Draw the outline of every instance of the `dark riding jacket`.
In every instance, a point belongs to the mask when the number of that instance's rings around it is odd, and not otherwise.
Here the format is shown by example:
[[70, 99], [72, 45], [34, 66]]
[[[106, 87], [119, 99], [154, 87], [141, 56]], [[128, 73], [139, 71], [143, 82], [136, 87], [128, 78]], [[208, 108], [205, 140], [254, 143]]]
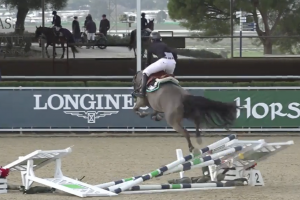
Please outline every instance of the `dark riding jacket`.
[[148, 22], [146, 18], [142, 17], [141, 20], [141, 29], [143, 30], [147, 28]]
[[61, 20], [60, 16], [56, 15], [54, 15], [53, 18], [52, 24], [57, 27], [62, 27], [61, 24]]
[[147, 66], [149, 66], [150, 65], [152, 60], [153, 54], [157, 56], [158, 59], [165, 58], [170, 59], [166, 57], [166, 53], [172, 53], [173, 57], [176, 63], [177, 61], [177, 53], [169, 47], [168, 46], [168, 45], [163, 42], [158, 41], [158, 42], [151, 43], [147, 51]]

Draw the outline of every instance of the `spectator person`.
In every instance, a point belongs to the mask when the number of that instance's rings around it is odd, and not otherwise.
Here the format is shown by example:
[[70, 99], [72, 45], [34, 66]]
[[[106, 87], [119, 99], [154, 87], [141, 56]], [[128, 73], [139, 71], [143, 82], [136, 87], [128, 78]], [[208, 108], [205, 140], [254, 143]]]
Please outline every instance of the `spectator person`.
[[[88, 43], [93, 43], [93, 42], [95, 39], [95, 34], [97, 30], [96, 25], [92, 18], [92, 16], [90, 16], [89, 19], [86, 24], [87, 35], [88, 39]], [[87, 50], [88, 49], [91, 47], [87, 46]]]
[[105, 36], [107, 36], [107, 33], [110, 28], [110, 21], [107, 19], [105, 14], [102, 15], [102, 20], [100, 21], [99, 32], [103, 34]]
[[86, 29], [86, 25], [89, 20], [90, 20], [91, 16], [91, 14], [88, 14], [85, 20], [84, 25], [85, 30]]
[[72, 24], [72, 30], [74, 38], [76, 42], [79, 42], [81, 36], [80, 31], [80, 26], [78, 21], [78, 17], [76, 16], [75, 16], [73, 21]]

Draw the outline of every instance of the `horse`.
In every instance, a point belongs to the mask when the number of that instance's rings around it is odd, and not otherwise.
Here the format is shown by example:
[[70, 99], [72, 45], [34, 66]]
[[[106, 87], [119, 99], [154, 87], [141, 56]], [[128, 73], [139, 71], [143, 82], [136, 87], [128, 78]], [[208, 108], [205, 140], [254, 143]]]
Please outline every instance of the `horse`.
[[[145, 30], [144, 29], [144, 34], [142, 31], [142, 57], [144, 57], [145, 51], [145, 49], [144, 44], [149, 41], [149, 38], [148, 38], [153, 30], [154, 30], [154, 19], [150, 20], [149, 21], [149, 22]], [[135, 57], [136, 57], [136, 37], [136, 29], [132, 31], [131, 30], [129, 45], [129, 50], [131, 51], [133, 48]]]
[[[60, 35], [59, 37], [56, 36], [55, 31], [53, 28], [47, 27], [43, 27], [39, 26], [41, 27], [36, 27], [35, 36], [37, 38], [43, 35], [46, 38], [47, 44], [45, 48], [47, 57], [50, 58], [49, 54], [47, 49], [49, 45], [54, 46], [54, 44], [61, 44], [62, 50], [63, 48], [63, 53], [61, 57], [62, 60], [64, 57], [65, 52], [65, 48], [64, 44], [68, 42], [68, 43], [72, 43], [68, 46], [72, 48], [71, 49], [73, 53], [73, 58], [75, 58], [75, 53], [77, 53], [79, 52], [76, 47], [74, 38], [72, 34], [69, 30], [61, 28], [63, 32], [63, 36]], [[52, 56], [56, 56], [56, 50], [54, 50], [54, 55]]]
[[[197, 151], [191, 142], [189, 132], [183, 128], [182, 123], [184, 119], [191, 121], [195, 124], [196, 132], [196, 138], [199, 145], [202, 143], [201, 133], [199, 129], [202, 128], [212, 127], [225, 128], [229, 131], [229, 127], [235, 122], [238, 109], [243, 108], [237, 106], [235, 102], [226, 102], [216, 101], [200, 96], [196, 96], [192, 95], [186, 90], [179, 85], [179, 81], [174, 76], [162, 71], [151, 75], [147, 82], [147, 93], [145, 98], [139, 98], [134, 94], [139, 93], [141, 88], [142, 76], [142, 71], [138, 71], [134, 76], [132, 81], [133, 85], [133, 91], [132, 95], [136, 103], [133, 110], [139, 117], [143, 118], [151, 114], [152, 120], [159, 121], [163, 119], [160, 115], [160, 113], [164, 113], [164, 117], [167, 123], [177, 132], [183, 134], [187, 141], [188, 147], [190, 152]], [[139, 111], [140, 107], [148, 107], [154, 109], [153, 113]], [[152, 87], [152, 91], [150, 90], [150, 86]]]

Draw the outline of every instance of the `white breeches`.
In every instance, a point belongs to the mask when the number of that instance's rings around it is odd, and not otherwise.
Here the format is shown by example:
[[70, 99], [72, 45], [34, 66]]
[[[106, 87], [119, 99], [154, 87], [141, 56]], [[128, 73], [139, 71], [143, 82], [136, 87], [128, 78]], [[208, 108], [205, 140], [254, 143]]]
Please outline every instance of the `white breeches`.
[[161, 58], [147, 67], [147, 68], [143, 70], [143, 73], [147, 75], [148, 77], [152, 74], [156, 73], [160, 71], [164, 71], [169, 74], [173, 74], [174, 71], [176, 66], [176, 63], [174, 59], [171, 59]]
[[90, 40], [95, 40], [95, 33], [87, 33], [87, 39]]

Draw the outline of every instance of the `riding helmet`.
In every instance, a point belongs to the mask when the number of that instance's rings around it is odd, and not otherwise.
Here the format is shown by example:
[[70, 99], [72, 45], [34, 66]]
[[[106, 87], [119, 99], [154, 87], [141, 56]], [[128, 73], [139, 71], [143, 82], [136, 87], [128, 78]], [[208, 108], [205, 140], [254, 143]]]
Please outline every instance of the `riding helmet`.
[[145, 16], [146, 14], [145, 13], [141, 13], [141, 16]]
[[57, 14], [57, 11], [53, 11], [52, 14], [53, 15]]
[[154, 41], [161, 41], [162, 40], [161, 35], [157, 32], [152, 32], [150, 36], [151, 40]]

